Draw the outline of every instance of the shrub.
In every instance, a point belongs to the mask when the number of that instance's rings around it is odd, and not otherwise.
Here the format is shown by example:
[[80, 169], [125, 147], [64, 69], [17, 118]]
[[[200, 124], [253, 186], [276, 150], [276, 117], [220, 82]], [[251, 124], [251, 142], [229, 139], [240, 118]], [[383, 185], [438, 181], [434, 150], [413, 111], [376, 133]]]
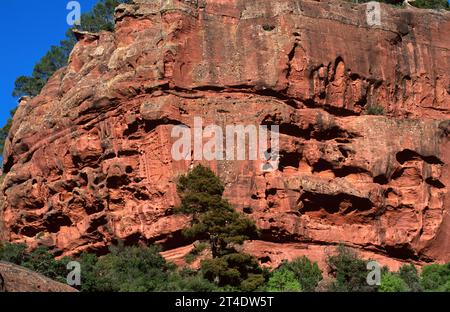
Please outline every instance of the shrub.
[[330, 272], [335, 278], [331, 285], [330, 291], [347, 292], [371, 292], [376, 291], [376, 288], [367, 284], [367, 278], [368, 272], [366, 266], [366, 262], [358, 258], [356, 254], [344, 246], [339, 246], [337, 250], [337, 254], [329, 256], [327, 260]]
[[66, 281], [67, 272], [66, 266], [70, 259], [65, 258], [61, 260], [55, 260], [53, 255], [44, 247], [40, 247], [29, 253], [25, 244], [19, 244], [3, 243], [0, 247], [0, 260], [12, 263], [17, 265], [22, 266], [55, 280], [62, 282]]
[[385, 112], [383, 107], [378, 105], [372, 105], [367, 108], [366, 113], [368, 115], [385, 115]]
[[303, 291], [309, 292], [313, 292], [323, 278], [322, 273], [317, 264], [318, 263], [312, 263], [307, 257], [303, 256], [304, 257], [297, 258], [290, 262], [283, 263], [280, 268], [282, 268], [293, 272], [295, 277], [300, 284]]
[[18, 265], [22, 265], [27, 259], [28, 258], [27, 247], [25, 244], [17, 244], [5, 243], [1, 243], [0, 246], [0, 260], [3, 261], [12, 263]]
[[267, 290], [271, 292], [297, 292], [303, 290], [297, 278], [293, 272], [285, 268], [281, 269], [275, 270], [267, 283]]
[[428, 265], [423, 267], [421, 277], [421, 285], [425, 291], [446, 292], [450, 291], [450, 263], [448, 263], [443, 265], [437, 264]]
[[200, 272], [192, 270], [188, 268], [184, 268], [179, 271], [175, 271], [170, 274], [167, 283], [158, 290], [165, 291], [174, 291], [179, 292], [183, 291], [192, 292], [211, 292], [220, 290], [215, 284], [203, 278]]
[[215, 282], [219, 287], [229, 286], [237, 290], [253, 291], [256, 290], [262, 286], [265, 280], [263, 275], [263, 271], [260, 267], [256, 258], [250, 255], [235, 252], [235, 253], [228, 254], [214, 259], [203, 260], [201, 264], [201, 269], [205, 278], [212, 282]]
[[397, 274], [391, 273], [389, 272], [382, 275], [381, 284], [378, 290], [381, 292], [405, 292], [410, 291], [410, 290], [408, 286], [404, 280]]
[[[168, 281], [169, 273], [174, 270], [173, 266], [169, 265], [159, 253], [159, 249], [155, 246], [147, 247], [126, 247], [120, 245], [111, 247], [111, 253], [99, 258], [93, 267], [93, 272], [88, 275], [95, 279], [95, 291], [108, 292], [140, 292], [157, 291], [161, 290]], [[89, 281], [87, 284], [92, 285], [94, 281]]]
[[410, 291], [415, 292], [420, 292], [423, 290], [421, 285], [420, 282], [420, 278], [418, 274], [417, 270], [414, 265], [404, 265], [400, 268], [399, 273], [399, 275], [402, 279], [407, 285]]

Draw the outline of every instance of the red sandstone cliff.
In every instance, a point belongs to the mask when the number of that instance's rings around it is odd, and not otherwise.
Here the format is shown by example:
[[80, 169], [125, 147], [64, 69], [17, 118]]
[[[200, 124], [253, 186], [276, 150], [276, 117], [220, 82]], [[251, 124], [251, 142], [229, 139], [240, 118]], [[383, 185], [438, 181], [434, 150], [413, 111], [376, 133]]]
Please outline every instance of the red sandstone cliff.
[[[173, 161], [171, 154], [171, 128], [180, 124], [192, 126], [194, 117], [202, 117], [206, 124], [278, 124], [281, 131], [281, 162], [279, 171], [264, 174], [258, 161], [223, 161], [207, 162], [227, 184], [226, 195], [239, 211], [243, 211], [256, 221], [262, 232], [261, 241], [246, 242], [244, 249], [258, 256], [264, 263], [274, 265], [282, 259], [305, 255], [321, 263], [331, 246], [341, 243], [358, 249], [363, 254], [395, 267], [405, 261], [415, 262], [450, 261], [450, 144], [448, 136], [450, 131], [450, 13], [411, 9], [396, 9], [382, 4], [382, 26], [371, 27], [366, 24], [365, 6], [336, 1], [251, 0], [146, 1], [118, 7], [116, 32], [95, 34], [78, 33], [79, 42], [71, 55], [69, 65], [55, 74], [38, 97], [22, 101], [16, 114], [4, 155], [6, 176], [3, 185], [3, 235], [15, 242], [41, 243], [54, 247], [58, 254], [72, 254], [84, 250], [101, 251], [114, 239], [163, 243], [170, 258], [175, 259], [189, 250], [179, 232], [188, 220], [171, 212], [178, 202], [174, 181], [195, 162]], [[363, 113], [372, 105], [383, 106], [387, 116], [368, 116]]]

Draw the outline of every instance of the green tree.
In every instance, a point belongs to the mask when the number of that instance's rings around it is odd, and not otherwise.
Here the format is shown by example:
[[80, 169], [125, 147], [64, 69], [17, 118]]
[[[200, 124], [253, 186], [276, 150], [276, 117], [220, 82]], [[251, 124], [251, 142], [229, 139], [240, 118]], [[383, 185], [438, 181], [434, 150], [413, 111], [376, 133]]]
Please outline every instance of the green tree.
[[188, 238], [208, 242], [212, 255], [212, 259], [201, 261], [202, 270], [204, 277], [220, 286], [229, 286], [250, 291], [255, 290], [263, 284], [265, 280], [257, 260], [251, 256], [237, 252], [235, 248], [246, 240], [257, 235], [255, 223], [236, 211], [223, 196], [224, 187], [220, 180], [210, 169], [200, 165], [196, 167], [187, 174], [180, 177], [176, 188], [181, 198], [181, 204], [175, 212], [191, 215], [192, 219], [190, 226], [182, 232]]
[[[14, 88], [12, 93], [14, 97], [29, 96], [37, 96], [45, 85], [50, 77], [58, 70], [66, 65], [70, 54], [77, 41], [72, 33], [73, 27], [66, 32], [66, 38], [60, 42], [59, 46], [51, 46], [49, 50], [35, 65], [31, 76], [21, 76], [16, 79]], [[122, 3], [128, 3], [132, 1], [128, 0], [100, 0], [93, 8], [91, 12], [86, 13], [81, 15], [81, 27], [76, 27], [83, 31], [98, 32], [104, 30], [112, 31], [114, 28], [114, 11], [117, 6]], [[9, 118], [4, 126], [0, 130], [0, 152], [3, 154], [4, 144], [9, 132], [13, 120]], [[15, 115], [12, 112], [11, 116]]]
[[416, 0], [410, 4], [412, 4], [414, 6], [419, 8], [438, 9], [450, 9], [450, 8], [449, 4], [447, 0]]
[[397, 274], [396, 274], [388, 272], [382, 275], [381, 284], [378, 289], [381, 292], [406, 292], [410, 291], [410, 290], [408, 286], [404, 280]]
[[13, 117], [17, 109], [17, 108], [10, 110], [10, 118], [8, 118], [6, 123], [0, 130], [0, 155], [2, 155], [4, 150], [6, 140], [8, 136], [12, 125]]
[[292, 272], [300, 284], [303, 291], [309, 292], [313, 292], [319, 283], [323, 278], [322, 273], [316, 262], [312, 263], [307, 257], [303, 256], [295, 259], [291, 262], [286, 262], [282, 264], [280, 268], [288, 270]]
[[366, 110], [366, 114], [369, 115], [385, 115], [385, 112], [383, 107], [378, 105], [370, 105]]
[[414, 265], [410, 264], [411, 265], [403, 265], [400, 269], [398, 273], [400, 277], [403, 281], [404, 280], [408, 287], [410, 291], [415, 292], [419, 292], [423, 291], [422, 287], [420, 283], [420, 278], [416, 268]]
[[441, 265], [439, 264], [434, 264], [423, 267], [421, 275], [421, 284], [424, 290], [427, 291], [442, 292], [446, 292], [450, 291], [450, 263]]
[[[31, 76], [21, 76], [16, 79], [15, 86], [13, 92], [13, 96], [18, 97], [26, 95], [33, 96], [38, 95], [50, 77], [59, 69], [66, 66], [70, 53], [75, 45], [76, 41], [71, 28], [66, 33], [66, 38], [60, 42], [60, 45], [51, 47], [50, 49], [35, 66]], [[86, 13], [81, 15], [81, 26], [77, 27], [81, 30], [93, 32], [98, 32], [104, 30], [112, 31], [114, 28], [114, 11], [118, 4], [131, 2], [128, 0], [100, 0], [93, 8], [91, 12]]]
[[246, 240], [257, 235], [257, 230], [254, 222], [239, 213], [230, 205], [228, 201], [222, 198], [224, 188], [218, 177], [209, 169], [201, 165], [196, 167], [186, 175], [180, 177], [177, 188], [181, 198], [181, 205], [175, 210], [179, 213], [188, 214], [192, 216], [191, 226], [184, 230], [183, 233], [188, 238], [201, 240], [209, 242], [212, 253], [214, 258], [221, 256], [234, 251], [234, 245], [242, 244]]
[[216, 283], [219, 287], [231, 286], [234, 290], [254, 291], [261, 287], [265, 281], [262, 270], [259, 265], [258, 261], [251, 255], [236, 252], [228, 254], [212, 259], [202, 260], [201, 269], [205, 278]]
[[175, 272], [170, 275], [167, 283], [163, 290], [166, 291], [174, 291], [178, 292], [182, 291], [195, 292], [211, 292], [221, 290], [215, 284], [205, 279], [200, 272], [187, 268], [182, 268], [179, 272]]
[[346, 292], [371, 292], [376, 291], [376, 287], [368, 285], [367, 280], [368, 271], [366, 267], [366, 261], [359, 259], [356, 254], [346, 247], [341, 245], [337, 248], [337, 253], [328, 257], [327, 261], [330, 269], [330, 273], [335, 277], [335, 281], [331, 285], [331, 291]]
[[271, 276], [267, 283], [267, 290], [270, 292], [295, 292], [302, 291], [302, 288], [297, 278], [293, 272], [287, 269], [283, 268], [274, 271]]
[[4, 243], [0, 243], [0, 260], [2, 261], [9, 262], [15, 264], [20, 265], [26, 261], [28, 257], [27, 248], [28, 247], [24, 244], [14, 244], [3, 242]]
[[[126, 247], [121, 245], [111, 247], [110, 253], [99, 258], [96, 263], [91, 266], [92, 272], [88, 272], [83, 275], [84, 279], [82, 282], [90, 286], [95, 285], [94, 291], [107, 292], [139, 292], [158, 291], [163, 289], [169, 279], [169, 275], [175, 268], [166, 262], [159, 253], [159, 249], [155, 246], [147, 247]], [[82, 272], [90, 269], [82, 267]]]
[[54, 256], [50, 253], [48, 249], [44, 247], [39, 247], [30, 253], [27, 249], [27, 246], [23, 244], [19, 244], [3, 243], [0, 247], [0, 260], [8, 262], [25, 267], [31, 270], [46, 276], [50, 278], [61, 282], [65, 281], [68, 272], [67, 271], [66, 266], [69, 260], [67, 257], [60, 260], [55, 260]]

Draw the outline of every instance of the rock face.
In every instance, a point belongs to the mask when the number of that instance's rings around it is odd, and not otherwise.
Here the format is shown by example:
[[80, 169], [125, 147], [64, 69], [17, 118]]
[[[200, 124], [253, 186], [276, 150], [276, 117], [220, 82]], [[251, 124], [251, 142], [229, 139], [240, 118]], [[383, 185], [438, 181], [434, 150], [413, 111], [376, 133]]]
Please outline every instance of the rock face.
[[[79, 41], [71, 55], [69, 65], [54, 75], [38, 97], [21, 101], [4, 153], [3, 210], [4, 234], [9, 241], [50, 245], [57, 255], [69, 255], [86, 250], [102, 253], [114, 239], [162, 243], [173, 259], [176, 248], [187, 253], [189, 243], [179, 233], [189, 219], [172, 213], [178, 201], [175, 184], [177, 178], [195, 164], [202, 163], [213, 168], [226, 184], [226, 196], [236, 208], [255, 220], [262, 231], [260, 241], [246, 242], [244, 250], [256, 254], [265, 265], [275, 265], [285, 258], [306, 255], [322, 263], [331, 246], [342, 243], [391, 266], [411, 261], [417, 263], [450, 261], [450, 142], [448, 136], [450, 132], [450, 16], [448, 12], [393, 8], [382, 4], [381, 26], [367, 26], [366, 6], [337, 1], [263, 0], [217, 0], [173, 1], [139, 1], [135, 4], [119, 6], [116, 13], [116, 31], [97, 34], [77, 33]], [[201, 117], [204, 125], [280, 125], [280, 170], [263, 173], [260, 161], [175, 161], [171, 155], [173, 126], [180, 125], [193, 126], [194, 117]], [[369, 107], [384, 107], [385, 116], [372, 116], [365, 114]]]
[[77, 290], [69, 286], [52, 280], [22, 267], [12, 264], [4, 262], [0, 262], [0, 292], [77, 292]]

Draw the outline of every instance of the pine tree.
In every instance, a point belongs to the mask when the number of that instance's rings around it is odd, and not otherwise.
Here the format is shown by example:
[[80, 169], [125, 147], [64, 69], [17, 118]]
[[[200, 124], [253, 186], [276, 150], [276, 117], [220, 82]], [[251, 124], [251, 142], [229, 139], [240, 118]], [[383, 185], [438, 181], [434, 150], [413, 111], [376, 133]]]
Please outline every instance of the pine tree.
[[265, 278], [257, 260], [252, 256], [238, 252], [235, 248], [246, 240], [256, 236], [258, 232], [254, 222], [245, 217], [234, 209], [227, 200], [222, 198], [224, 187], [219, 178], [209, 169], [201, 165], [196, 167], [186, 175], [180, 177], [177, 188], [181, 198], [181, 206], [175, 210], [179, 213], [192, 215], [191, 225], [182, 232], [188, 238], [207, 241], [210, 246], [213, 258], [201, 262], [202, 270], [204, 277], [220, 286], [227, 286], [248, 291], [255, 290], [264, 283]]
[[[14, 97], [29, 96], [37, 96], [45, 85], [50, 77], [58, 70], [66, 65], [70, 54], [76, 43], [71, 27], [66, 33], [66, 38], [60, 42], [60, 45], [51, 47], [50, 49], [35, 66], [31, 76], [21, 76], [16, 79], [14, 89], [12, 94]], [[91, 12], [81, 15], [81, 25], [79, 29], [84, 31], [97, 32], [104, 30], [110, 31], [114, 30], [114, 11], [118, 4], [132, 2], [129, 0], [100, 0], [94, 7]], [[14, 109], [11, 113], [11, 118], [8, 119], [6, 124], [0, 130], [0, 153], [3, 153], [4, 144], [9, 132], [12, 122], [12, 117], [15, 111]]]
[[177, 210], [178, 213], [190, 214], [192, 218], [191, 226], [183, 231], [184, 235], [189, 238], [202, 240], [206, 240], [210, 243], [213, 259], [234, 251], [233, 245], [237, 245], [241, 244], [246, 240], [257, 235], [257, 230], [254, 222], [235, 211], [228, 201], [222, 198], [224, 187], [218, 177], [209, 169], [200, 165], [186, 175], [180, 178], [177, 187], [178, 191], [181, 196], [181, 205]]

